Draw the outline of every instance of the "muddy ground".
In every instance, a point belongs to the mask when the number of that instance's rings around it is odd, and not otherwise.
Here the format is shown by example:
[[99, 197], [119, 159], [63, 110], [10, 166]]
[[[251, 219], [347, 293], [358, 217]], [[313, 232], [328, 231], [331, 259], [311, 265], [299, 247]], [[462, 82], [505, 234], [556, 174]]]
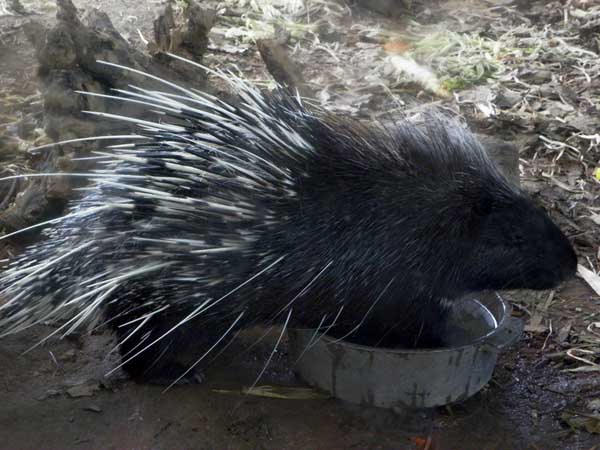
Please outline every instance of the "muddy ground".
[[[517, 311], [527, 322], [527, 332], [516, 348], [501, 357], [491, 383], [467, 402], [429, 411], [384, 411], [348, 405], [333, 399], [288, 400], [242, 395], [240, 390], [254, 381], [274, 345], [268, 338], [247, 352], [244, 345], [257, 337], [251, 333], [234, 344], [207, 371], [202, 385], [176, 387], [163, 394], [161, 387], [136, 385], [121, 374], [103, 377], [118, 362], [107, 353], [112, 346], [111, 337], [102, 334], [79, 339], [51, 340], [22, 355], [53, 330], [42, 326], [0, 341], [0, 449], [330, 449], [437, 449], [441, 450], [526, 449], [600, 449], [600, 374], [598, 370], [600, 297], [579, 277], [555, 292], [510, 294]], [[4, 168], [31, 164], [25, 150], [40, 138], [43, 109], [35, 75], [36, 59], [21, 26], [32, 19], [51, 24], [57, 11], [52, 1], [22, 1], [26, 14], [17, 14], [0, 1], [0, 76], [0, 161]], [[573, 206], [578, 178], [572, 176], [570, 161], [547, 177], [533, 171], [523, 171], [524, 185], [537, 195], [577, 242], [578, 255], [593, 269], [598, 267], [598, 234], [595, 222], [566, 214]], [[142, 36], [150, 37], [152, 19], [165, 3], [104, 0], [93, 2], [75, 1], [79, 8], [94, 6], [108, 13], [116, 28], [132, 44], [143, 49]], [[252, 43], [243, 45], [244, 53], [238, 54], [218, 40], [221, 50], [207, 55], [207, 62], [235, 61], [249, 77], [264, 78], [266, 72]], [[336, 71], [352, 61], [341, 57], [337, 68], [326, 52], [308, 52], [300, 47], [296, 53], [304, 64], [304, 76], [316, 86], [323, 81], [319, 72]], [[286, 358], [286, 345], [280, 348], [259, 385], [302, 386]], [[343, 29], [346, 37], [376, 25], [397, 30], [404, 26], [390, 19], [356, 8], [345, 19], [361, 27]], [[373, 115], [390, 104], [373, 95], [358, 112], [351, 103], [337, 103], [337, 109]], [[521, 153], [525, 169], [545, 155], [529, 140], [527, 150]], [[461, 17], [461, 9], [473, 14], [474, 1], [450, 2], [454, 14]], [[583, 198], [591, 208], [599, 208], [596, 189]], [[592, 124], [598, 119], [597, 105], [586, 110]], [[429, 94], [420, 93], [421, 102], [434, 101]], [[598, 89], [598, 78], [592, 79], [589, 89]], [[19, 250], [4, 247], [4, 256]], [[335, 84], [326, 95], [336, 96]], [[488, 8], [495, 2], [479, 2]], [[319, 57], [328, 61], [320, 68]], [[496, 3], [510, 6], [510, 0]], [[556, 8], [559, 2], [547, 2]]]
[[[593, 375], [566, 376], [554, 367], [552, 361], [540, 357], [545, 338], [527, 337], [521, 342], [518, 349], [502, 357], [491, 383], [482, 391], [464, 403], [431, 411], [393, 412], [348, 405], [332, 399], [292, 400], [262, 398], [242, 395], [239, 391], [253, 382], [272, 348], [273, 342], [266, 342], [245, 354], [241, 345], [228, 349], [226, 356], [207, 369], [203, 385], [176, 387], [164, 393], [161, 387], [135, 384], [119, 376], [107, 380], [101, 377], [116, 363], [105, 358], [108, 338], [102, 335], [86, 340], [83, 348], [69, 341], [54, 341], [23, 356], [19, 354], [42, 338], [48, 329], [39, 329], [5, 341], [0, 350], [0, 374], [2, 398], [0, 405], [0, 447], [8, 449], [401, 449], [425, 448], [424, 443], [430, 438], [430, 448], [459, 450], [510, 449], [594, 449], [598, 443], [597, 436], [570, 427], [560, 416], [583, 410], [590, 399], [597, 398], [597, 378]], [[289, 367], [284, 346], [261, 381], [261, 385], [302, 386]]]

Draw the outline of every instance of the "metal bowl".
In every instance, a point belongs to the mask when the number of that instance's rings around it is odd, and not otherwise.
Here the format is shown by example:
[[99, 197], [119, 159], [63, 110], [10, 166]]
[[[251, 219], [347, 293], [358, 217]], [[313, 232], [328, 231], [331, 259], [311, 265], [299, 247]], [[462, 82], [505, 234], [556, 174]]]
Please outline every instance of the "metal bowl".
[[301, 329], [289, 330], [290, 354], [297, 360], [296, 371], [305, 381], [326, 391], [336, 398], [357, 404], [388, 408], [430, 408], [464, 400], [478, 392], [491, 378], [499, 352], [518, 340], [522, 332], [523, 324], [521, 320], [510, 316], [510, 307], [498, 293], [492, 293], [459, 301], [452, 307], [444, 336], [445, 347], [433, 349], [393, 349], [362, 346], [326, 336], [316, 340], [314, 330]]

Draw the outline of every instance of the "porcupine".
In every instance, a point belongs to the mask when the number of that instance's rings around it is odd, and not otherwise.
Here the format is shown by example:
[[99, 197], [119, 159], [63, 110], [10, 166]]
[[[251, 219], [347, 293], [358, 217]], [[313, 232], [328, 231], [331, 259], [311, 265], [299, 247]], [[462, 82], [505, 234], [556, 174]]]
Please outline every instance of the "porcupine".
[[230, 103], [162, 81], [170, 92], [136, 89], [121, 91], [120, 98], [146, 105], [162, 113], [157, 123], [100, 113], [96, 114], [137, 123], [140, 132], [130, 136], [131, 144], [111, 146], [105, 153], [107, 166], [93, 174], [94, 185], [83, 198], [75, 201], [67, 215], [51, 222], [44, 239], [13, 261], [0, 278], [0, 295], [8, 300], [0, 308], [0, 331], [7, 335], [34, 323], [57, 318], [62, 325], [54, 332], [66, 334], [102, 318], [116, 331], [124, 369], [135, 379], [162, 382], [193, 378], [193, 371], [178, 362], [177, 352], [192, 349], [198, 361], [236, 331], [256, 324], [310, 327], [338, 337], [377, 345], [438, 346], [448, 304], [472, 292], [500, 289], [550, 289], [574, 274], [577, 260], [569, 241], [543, 210], [501, 174], [475, 137], [462, 124], [432, 112], [423, 121], [399, 120], [392, 126], [369, 125], [310, 105], [282, 88], [266, 94], [241, 79], [219, 72], [235, 87], [239, 102]]

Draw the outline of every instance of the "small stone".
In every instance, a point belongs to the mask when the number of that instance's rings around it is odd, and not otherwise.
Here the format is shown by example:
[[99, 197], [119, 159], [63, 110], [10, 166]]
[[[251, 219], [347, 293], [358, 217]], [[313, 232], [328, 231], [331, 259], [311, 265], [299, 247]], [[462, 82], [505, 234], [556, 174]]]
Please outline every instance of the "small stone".
[[36, 400], [41, 401], [43, 401], [49, 398], [58, 396], [61, 392], [55, 389], [48, 389], [44, 394], [38, 397], [36, 397]]
[[66, 392], [70, 397], [74, 398], [85, 397], [89, 397], [93, 396], [95, 391], [99, 388], [97, 384], [93, 385], [87, 385], [83, 384], [85, 385], [80, 385], [69, 388]]
[[95, 405], [91, 404], [93, 405], [86, 406], [84, 409], [84, 410], [93, 412], [97, 413], [101, 413], [102, 411], [102, 410], [99, 406]]
[[70, 349], [72, 350], [69, 350], [62, 355], [60, 359], [62, 361], [75, 361], [76, 359], [76, 352], [74, 349]]
[[498, 107], [503, 108], [511, 108], [523, 100], [523, 96], [520, 93], [503, 88], [496, 94], [495, 103]]
[[600, 411], [600, 397], [592, 399], [587, 403], [588, 410], [589, 409], [593, 411]]

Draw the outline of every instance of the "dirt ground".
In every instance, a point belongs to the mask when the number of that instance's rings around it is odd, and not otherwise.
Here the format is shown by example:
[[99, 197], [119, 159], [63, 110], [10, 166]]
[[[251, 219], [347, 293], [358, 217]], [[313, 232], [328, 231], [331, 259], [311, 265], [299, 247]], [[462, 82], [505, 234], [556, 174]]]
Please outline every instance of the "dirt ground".
[[[559, 419], [564, 412], [579, 410], [599, 392], [595, 375], [566, 376], [553, 368], [551, 361], [539, 358], [544, 339], [526, 338], [514, 353], [504, 355], [489, 386], [463, 404], [431, 411], [394, 412], [347, 405], [332, 399], [292, 400], [262, 398], [242, 395], [239, 390], [253, 382], [274, 344], [267, 341], [245, 354], [242, 346], [231, 348], [206, 371], [204, 384], [176, 387], [164, 393], [161, 387], [135, 384], [119, 376], [108, 380], [101, 377], [115, 362], [106, 359], [107, 339], [104, 335], [86, 339], [83, 348], [70, 341], [52, 341], [21, 357], [22, 352], [43, 337], [48, 330], [39, 329], [4, 341], [0, 351], [1, 402], [0, 407], [0, 447], [7, 449], [302, 449], [418, 449], [429, 438], [433, 442], [429, 448], [460, 450], [509, 449], [594, 449], [599, 442], [597, 436], [571, 428]], [[302, 386], [289, 367], [284, 346], [268, 369], [260, 384], [279, 386]]]
[[[508, 294], [527, 324], [525, 335], [516, 347], [501, 357], [491, 383], [465, 403], [427, 411], [386, 411], [348, 405], [333, 399], [296, 400], [264, 398], [240, 393], [245, 386], [251, 385], [273, 348], [273, 339], [266, 339], [247, 352], [245, 344], [257, 338], [251, 333], [235, 343], [210, 366], [201, 385], [176, 387], [164, 393], [160, 387], [135, 384], [120, 373], [107, 378], [103, 376], [119, 362], [107, 352], [112, 348], [111, 336], [97, 335], [62, 340], [52, 339], [24, 354], [52, 330], [42, 326], [0, 340], [0, 449], [421, 449], [425, 450], [600, 449], [600, 297], [579, 277], [554, 292]], [[557, 83], [570, 92], [589, 103], [582, 116], [587, 120], [577, 131], [579, 141], [567, 140], [564, 159], [556, 158], [562, 147], [556, 137], [548, 146], [536, 138], [538, 130], [522, 129], [513, 140], [522, 147], [522, 178], [524, 186], [539, 198], [576, 243], [579, 258], [592, 270], [598, 270], [599, 218], [598, 185], [589, 179], [599, 153], [587, 137], [599, 132], [600, 117], [593, 97], [600, 89], [598, 73], [583, 65], [591, 81], [582, 89], [574, 89], [570, 77], [560, 73], [568, 64], [551, 66], [558, 74]], [[2, 169], [31, 164], [25, 150], [43, 136], [42, 124], [43, 108], [35, 74], [36, 60], [21, 26], [31, 19], [51, 24], [57, 11], [54, 3], [43, 0], [21, 1], [27, 14], [18, 14], [6, 7], [10, 2], [0, 0], [0, 164]], [[328, 84], [319, 94], [320, 101], [329, 101], [334, 109], [371, 117], [402, 103], [436, 101], [432, 94], [395, 88], [393, 101], [385, 90], [369, 96], [357, 84], [364, 76], [364, 61], [353, 60], [352, 49], [324, 45], [311, 50], [298, 44], [293, 54], [303, 63], [305, 77], [313, 87]], [[78, 8], [96, 7], [106, 12], [119, 32], [138, 49], [151, 34], [152, 20], [165, 3], [124, 0], [75, 1]], [[329, 39], [356, 43], [360, 51], [371, 51], [369, 29], [399, 31], [403, 26], [389, 18], [346, 6], [332, 9], [349, 24], [342, 38], [334, 34]], [[262, 81], [268, 76], [251, 41], [228, 45], [219, 29], [205, 63], [234, 62], [250, 77]], [[524, 2], [444, 2], [464, 29], [485, 29], [481, 35], [495, 35], [493, 24], [473, 25], [466, 18], [479, 17], [474, 10], [488, 11]], [[288, 362], [285, 345], [280, 347], [259, 385], [303, 386]], [[325, 73], [345, 73], [349, 81], [343, 87], [326, 78]], [[548, 2], [548, 15], [555, 18], [564, 2]], [[590, 148], [569, 158], [570, 146], [579, 152], [587, 138]], [[600, 48], [588, 48], [580, 55], [597, 54]], [[589, 39], [600, 43], [597, 27]], [[417, 18], [432, 21], [432, 11]], [[501, 134], [507, 118], [495, 125]], [[533, 13], [521, 12], [517, 17], [531, 17]], [[17, 250], [4, 248], [5, 256]]]

